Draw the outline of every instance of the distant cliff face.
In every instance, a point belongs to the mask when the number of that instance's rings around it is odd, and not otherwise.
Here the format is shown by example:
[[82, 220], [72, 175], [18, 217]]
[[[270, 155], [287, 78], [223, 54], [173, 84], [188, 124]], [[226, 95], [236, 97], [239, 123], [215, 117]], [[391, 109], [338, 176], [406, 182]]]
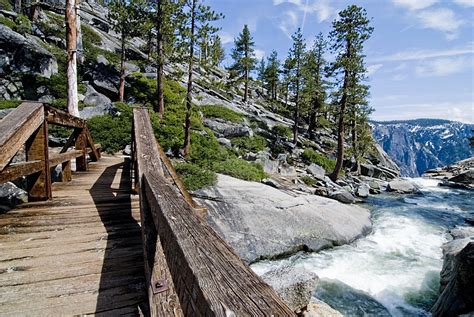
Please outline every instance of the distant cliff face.
[[372, 122], [374, 137], [388, 154], [400, 167], [402, 176], [418, 176], [428, 169], [447, 165], [459, 160], [473, 156], [473, 150], [469, 144], [469, 138], [472, 134], [473, 125], [452, 121], [436, 119], [418, 119], [416, 120], [402, 121]]

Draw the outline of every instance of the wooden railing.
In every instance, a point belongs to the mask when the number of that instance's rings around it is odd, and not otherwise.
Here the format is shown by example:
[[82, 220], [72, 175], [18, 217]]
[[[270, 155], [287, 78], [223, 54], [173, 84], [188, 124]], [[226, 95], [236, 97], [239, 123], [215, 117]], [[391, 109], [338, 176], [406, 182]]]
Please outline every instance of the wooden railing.
[[[76, 170], [81, 171], [87, 170], [87, 154], [93, 162], [100, 158], [100, 145], [95, 145], [87, 128], [85, 120], [72, 116], [65, 112], [37, 102], [24, 102], [0, 121], [0, 184], [26, 176], [27, 189], [30, 201], [47, 200], [52, 198], [51, 185], [51, 169], [62, 163], [62, 181], [71, 181], [71, 160], [76, 159]], [[59, 152], [55, 154], [50, 153], [48, 146], [48, 124], [73, 128], [73, 133]], [[11, 163], [12, 159], [24, 146], [26, 161]], [[70, 149], [74, 145], [74, 150]]]
[[[133, 113], [132, 160], [137, 189], [140, 196], [140, 207], [145, 263], [145, 271], [151, 316], [293, 316], [294, 314], [274, 291], [255, 274], [200, 216], [202, 212], [185, 189], [175, 184], [180, 182], [173, 168], [156, 142], [151, 125], [148, 110], [144, 108], [134, 108]], [[171, 171], [172, 177], [166, 177], [165, 170]]]

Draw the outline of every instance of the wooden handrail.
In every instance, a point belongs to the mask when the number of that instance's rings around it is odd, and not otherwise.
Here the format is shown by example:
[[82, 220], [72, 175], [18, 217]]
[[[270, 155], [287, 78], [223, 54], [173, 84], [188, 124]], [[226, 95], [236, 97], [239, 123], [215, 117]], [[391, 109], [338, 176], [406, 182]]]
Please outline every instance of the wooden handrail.
[[244, 263], [232, 249], [204, 220], [198, 216], [192, 206], [182, 196], [172, 182], [165, 177], [161, 167], [160, 156], [151, 127], [148, 110], [144, 108], [134, 108], [133, 113], [133, 160], [140, 197], [140, 208], [144, 241], [145, 269], [151, 315], [220, 316], [289, 316], [295, 315], [269, 285], [265, 283]]
[[[63, 180], [68, 181], [71, 177], [71, 160], [76, 158], [76, 170], [87, 170], [86, 155], [89, 155], [92, 161], [97, 161], [100, 157], [99, 145], [94, 144], [86, 125], [86, 121], [71, 115], [61, 110], [36, 102], [24, 102], [0, 121], [0, 184], [23, 176], [27, 176], [27, 188], [30, 200], [46, 200], [51, 198], [51, 168], [59, 164], [63, 164]], [[48, 124], [59, 125], [65, 127], [74, 128], [74, 131], [58, 155], [50, 155], [48, 147]], [[26, 162], [9, 163], [21, 147], [25, 147]], [[75, 144], [75, 150], [68, 151], [68, 148]]]

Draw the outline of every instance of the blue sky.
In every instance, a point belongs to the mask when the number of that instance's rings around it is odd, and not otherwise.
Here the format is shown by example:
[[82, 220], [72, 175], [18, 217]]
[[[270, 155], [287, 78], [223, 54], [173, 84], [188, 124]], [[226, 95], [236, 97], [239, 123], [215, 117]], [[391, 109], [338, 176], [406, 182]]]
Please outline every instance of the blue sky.
[[371, 88], [371, 104], [376, 110], [371, 118], [378, 120], [407, 119], [424, 117], [456, 120], [470, 123], [474, 123], [474, 0], [373, 0], [357, 1], [335, 0], [205, 0], [213, 9], [224, 14], [226, 18], [217, 24], [222, 27], [220, 34], [228, 55], [233, 45], [233, 40], [241, 30], [244, 24], [248, 25], [255, 41], [257, 57], [268, 56], [273, 49], [277, 50], [280, 59], [286, 58], [291, 42], [290, 37], [298, 27], [302, 27], [307, 43], [311, 43], [315, 36], [320, 31], [327, 35], [331, 28], [331, 23], [339, 11], [350, 4], [356, 4], [366, 9], [375, 29], [371, 39], [366, 44], [366, 63], [368, 68]]

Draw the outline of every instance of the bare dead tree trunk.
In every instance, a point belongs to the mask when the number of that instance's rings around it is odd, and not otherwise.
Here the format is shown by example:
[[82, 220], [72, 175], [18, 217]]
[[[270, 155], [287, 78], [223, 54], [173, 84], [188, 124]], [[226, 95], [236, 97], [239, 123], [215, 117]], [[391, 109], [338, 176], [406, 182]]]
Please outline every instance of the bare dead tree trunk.
[[16, 13], [20, 14], [22, 9], [22, 1], [20, 0], [15, 0], [15, 8], [14, 8]]
[[77, 41], [76, 18], [76, 5], [75, 0], [66, 0], [66, 12], [65, 16], [66, 24], [66, 35], [67, 57], [67, 108], [69, 113], [75, 116], [79, 116], [78, 103], [77, 78]]
[[158, 1], [157, 16], [157, 103], [154, 107], [154, 111], [158, 113], [161, 119], [164, 114], [164, 61], [163, 36], [163, 21], [162, 23], [163, 15], [163, 9], [161, 1]]
[[76, 20], [77, 40], [77, 45], [76, 43], [77, 51], [77, 61], [79, 64], [83, 64], [84, 62], [83, 48], [82, 33], [81, 25], [80, 12], [80, 4], [81, 0], [75, 0], [77, 1]]
[[191, 123], [190, 116], [191, 118], [192, 98], [192, 83], [193, 85], [192, 76], [193, 66], [194, 50], [194, 46], [195, 20], [196, 0], [192, 0], [191, 27], [190, 52], [188, 68], [188, 78], [186, 100], [186, 109], [187, 107], [185, 122], [185, 131], [183, 153], [184, 156], [188, 155], [190, 148], [190, 135]]
[[119, 91], [119, 101], [122, 102], [124, 101], [124, 96], [125, 76], [125, 53], [126, 55], [125, 48], [125, 35], [123, 31], [122, 30], [121, 39], [121, 59], [120, 72]]

